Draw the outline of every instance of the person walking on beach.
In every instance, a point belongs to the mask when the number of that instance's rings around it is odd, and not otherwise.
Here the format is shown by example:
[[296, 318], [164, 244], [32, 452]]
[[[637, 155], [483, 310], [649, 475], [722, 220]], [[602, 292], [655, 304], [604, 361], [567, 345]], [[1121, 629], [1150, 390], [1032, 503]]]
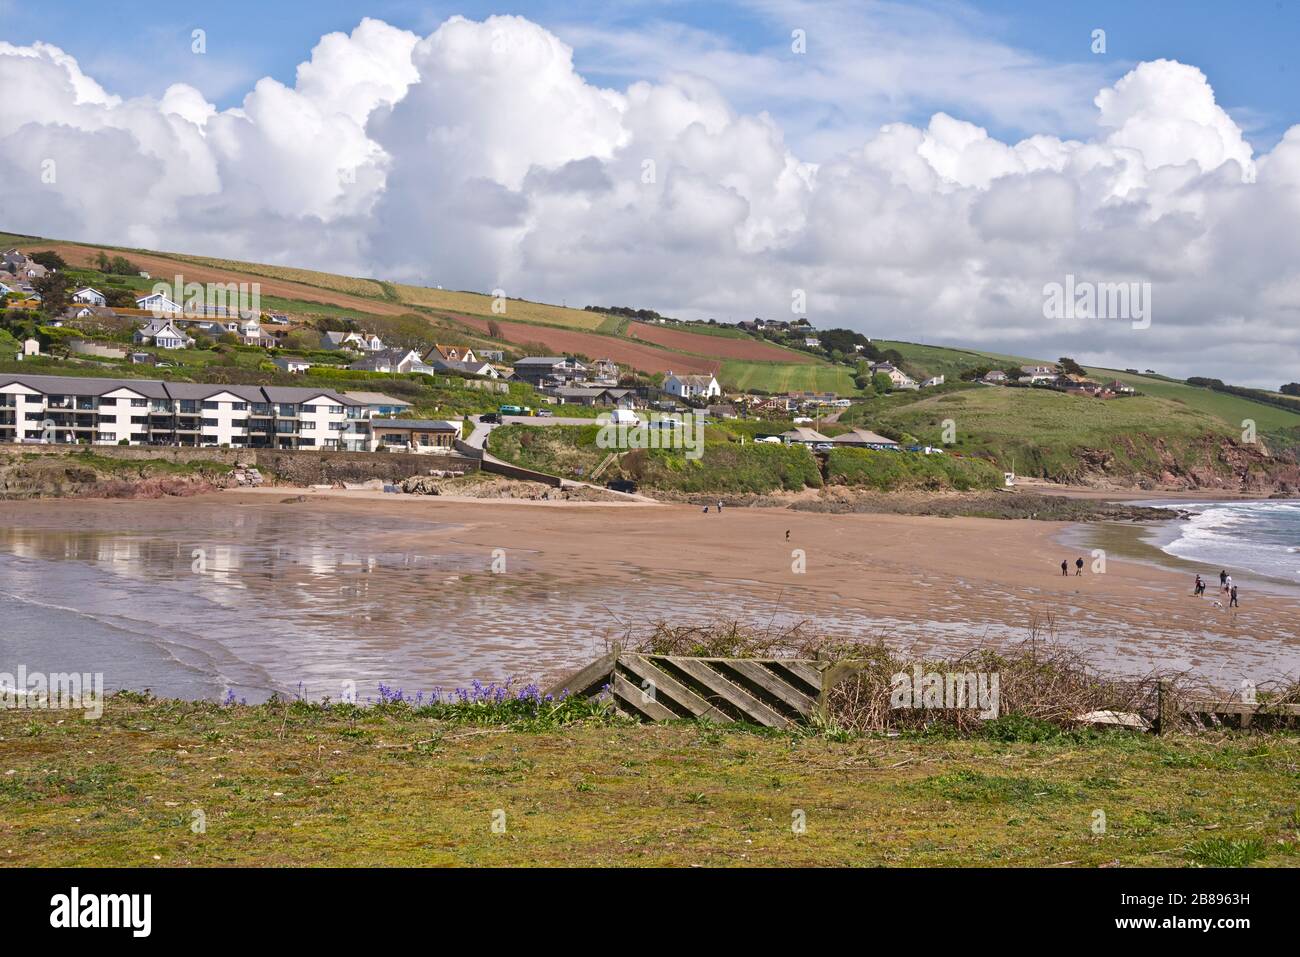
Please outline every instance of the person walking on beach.
[[1238, 600], [1238, 591], [1237, 586], [1233, 585], [1230, 592], [1230, 601], [1229, 606], [1230, 608], [1239, 607]]
[[1196, 577], [1194, 588], [1194, 594], [1197, 598], [1203, 596], [1205, 589], [1205, 583], [1199, 573]]
[[1224, 591], [1230, 593], [1235, 586], [1233, 584], [1232, 575], [1227, 575], [1224, 584]]
[[1068, 560], [1063, 560], [1061, 563], [1061, 572], [1063, 576], [1068, 576]]
[[1227, 582], [1228, 576], [1226, 570], [1221, 570], [1220, 575], [1221, 590], [1226, 590], [1227, 586]]
[[708, 514], [709, 510], [709, 504], [708, 506], [707, 504], [703, 506], [703, 514]]
[[720, 515], [723, 510], [723, 503], [720, 499], [717, 504], [717, 511]]
[[1084, 564], [1084, 560], [1080, 557], [1076, 559], [1076, 577], [1081, 576]]

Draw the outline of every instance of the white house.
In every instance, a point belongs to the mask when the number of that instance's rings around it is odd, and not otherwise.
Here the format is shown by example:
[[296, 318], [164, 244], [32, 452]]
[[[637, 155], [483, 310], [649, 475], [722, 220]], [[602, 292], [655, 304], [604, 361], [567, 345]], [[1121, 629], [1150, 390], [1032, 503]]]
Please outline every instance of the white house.
[[159, 348], [168, 349], [181, 349], [193, 344], [194, 340], [179, 331], [170, 320], [162, 319], [152, 319], [144, 326], [136, 330], [133, 336], [133, 342], [137, 344], [151, 344]]
[[107, 305], [106, 297], [95, 289], [91, 287], [83, 287], [75, 292], [71, 297], [72, 301], [89, 305], [103, 307]]
[[946, 376], [940, 375], [925, 379], [921, 384], [921, 388], [929, 388], [944, 384]]
[[1054, 367], [1046, 365], [1023, 365], [1019, 368], [1022, 373], [1020, 381], [1032, 384], [1042, 382], [1054, 381], [1057, 377], [1057, 373]]
[[896, 389], [913, 390], [918, 388], [917, 382], [900, 369], [890, 363], [878, 363], [873, 368], [873, 373], [878, 374], [882, 373], [889, 376], [892, 387]]
[[312, 363], [305, 359], [290, 357], [278, 357], [273, 359], [273, 363], [282, 370], [292, 374], [298, 374], [303, 373], [311, 368]]
[[699, 374], [677, 375], [670, 371], [665, 374], [662, 388], [665, 393], [683, 399], [704, 399], [721, 396], [722, 391], [716, 377], [711, 374]]
[[184, 308], [164, 295], [155, 293], [148, 296], [136, 298], [136, 308], [150, 311], [156, 316], [181, 316], [184, 312]]
[[22, 342], [23, 351], [22, 353], [24, 357], [40, 355], [40, 345], [37, 339], [31, 338], [27, 338]]

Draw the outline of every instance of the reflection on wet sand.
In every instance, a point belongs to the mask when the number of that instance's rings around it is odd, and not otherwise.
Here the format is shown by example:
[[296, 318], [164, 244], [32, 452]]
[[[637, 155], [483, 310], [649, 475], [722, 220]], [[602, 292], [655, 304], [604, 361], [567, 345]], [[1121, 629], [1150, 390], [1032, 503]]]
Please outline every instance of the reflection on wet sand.
[[[85, 661], [104, 674], [107, 687], [150, 687], [159, 694], [218, 697], [229, 689], [253, 701], [273, 692], [337, 697], [349, 681], [364, 695], [382, 681], [413, 691], [452, 687], [471, 681], [556, 675], [601, 652], [607, 639], [661, 620], [700, 624], [727, 618], [776, 629], [807, 621], [815, 632], [888, 641], [919, 653], [960, 651], [984, 642], [1023, 641], [1032, 622], [1055, 621], [1056, 636], [1116, 671], [1144, 671], [1154, 666], [1249, 674], [1276, 673], [1300, 662], [1294, 615], [1254, 607], [1229, 621], [1171, 601], [1167, 581], [1152, 572], [1062, 584], [1045, 572], [1054, 546], [1042, 523], [995, 523], [990, 528], [1014, 537], [991, 553], [983, 525], [867, 516], [798, 516], [734, 509], [722, 525], [702, 525], [685, 510], [666, 508], [599, 513], [510, 507], [312, 502], [308, 507], [226, 496], [160, 503], [41, 503], [0, 513], [0, 611], [6, 624], [0, 663]], [[793, 521], [809, 554], [809, 574], [792, 576], [783, 531]], [[1004, 575], [993, 555], [1032, 567]], [[506, 566], [493, 573], [493, 556], [500, 548]], [[962, 549], [986, 552], [972, 562]], [[889, 542], [901, 533], [907, 548]]]

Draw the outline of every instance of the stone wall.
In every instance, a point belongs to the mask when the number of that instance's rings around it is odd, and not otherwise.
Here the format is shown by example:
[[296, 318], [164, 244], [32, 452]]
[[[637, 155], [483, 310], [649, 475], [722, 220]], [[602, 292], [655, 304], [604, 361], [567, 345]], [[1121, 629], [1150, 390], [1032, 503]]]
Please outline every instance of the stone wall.
[[213, 462], [234, 466], [241, 463], [254, 465], [269, 478], [273, 476], [278, 483], [297, 485], [332, 484], [336, 482], [358, 483], [377, 479], [389, 482], [399, 482], [414, 475], [426, 475], [434, 471], [472, 472], [479, 469], [479, 461], [457, 454], [376, 453], [308, 450], [185, 448], [165, 446], [110, 446], [19, 444], [0, 444], [0, 451], [18, 454], [69, 455], [89, 451], [96, 455], [125, 461], [160, 460], [176, 463]]

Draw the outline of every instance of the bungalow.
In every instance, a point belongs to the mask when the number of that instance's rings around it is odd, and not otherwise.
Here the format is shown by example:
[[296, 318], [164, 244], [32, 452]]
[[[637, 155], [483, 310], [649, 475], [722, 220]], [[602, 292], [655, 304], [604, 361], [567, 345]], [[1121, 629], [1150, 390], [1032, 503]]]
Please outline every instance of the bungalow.
[[811, 428], [800, 426], [779, 434], [786, 444], [802, 444], [810, 447], [815, 445], [832, 442], [830, 438]]
[[377, 416], [399, 416], [411, 409], [411, 404], [402, 400], [383, 393], [365, 391], [343, 392], [345, 397], [364, 406]]
[[421, 453], [445, 453], [450, 451], [460, 434], [461, 423], [437, 420], [395, 418], [391, 419], [372, 419], [371, 426], [376, 448], [397, 451], [407, 451]]
[[897, 367], [890, 363], [878, 363], [871, 367], [873, 374], [886, 374], [890, 379], [892, 389], [915, 390], [920, 388], [914, 379]]
[[136, 299], [136, 308], [149, 311], [156, 317], [170, 316], [175, 317], [181, 316], [184, 312], [184, 308], [163, 294], [156, 293]]
[[464, 346], [435, 344], [424, 356], [424, 361], [432, 365], [437, 363], [433, 360], [440, 360], [446, 362], [475, 362], [476, 358], [471, 348]]
[[480, 349], [477, 354], [478, 358], [485, 361], [496, 363], [500, 363], [504, 362], [505, 356], [504, 352], [500, 350], [486, 350]]
[[289, 357], [277, 357], [272, 360], [275, 365], [283, 371], [293, 374], [299, 374], [307, 371], [311, 368], [312, 362], [304, 359]]
[[416, 350], [406, 350], [397, 348], [379, 351], [349, 365], [348, 369], [390, 373], [424, 372], [432, 373], [434, 368], [424, 363]]
[[816, 348], [820, 346], [820, 342], [819, 338], [812, 336], [806, 336], [803, 341], [806, 348]]
[[71, 299], [74, 302], [103, 307], [107, 305], [107, 300], [105, 296], [93, 288], [89, 287], [83, 287], [72, 294]]
[[986, 373], [980, 380], [982, 382], [986, 384], [1005, 384], [1008, 379], [1007, 375], [1003, 370], [995, 369]]
[[514, 372], [518, 378], [535, 386], [545, 384], [561, 384], [582, 378], [587, 371], [586, 366], [578, 360], [562, 356], [536, 356], [519, 359], [513, 364]]
[[946, 376], [940, 375], [925, 379], [921, 384], [921, 388], [930, 388], [944, 384]]
[[855, 428], [829, 440], [837, 446], [864, 448], [882, 450], [896, 450], [900, 448], [899, 443], [866, 429], [860, 428]]
[[63, 313], [63, 319], [85, 319], [90, 318], [113, 319], [118, 318], [117, 313], [107, 307], [88, 305], [80, 305], [78, 306], [69, 306]]
[[147, 344], [166, 349], [182, 349], [194, 344], [194, 340], [179, 331], [170, 320], [162, 319], [153, 319], [142, 327], [137, 329], [133, 335], [133, 342], [138, 345]]
[[384, 350], [384, 345], [378, 336], [364, 333], [331, 331], [322, 333], [320, 347], [325, 350], [330, 351], [345, 349], [366, 353], [376, 353]]
[[500, 373], [489, 363], [476, 360], [466, 360], [462, 361], [446, 360], [439, 357], [437, 351], [431, 351], [425, 360], [431, 370], [463, 375], [480, 376], [491, 379], [500, 378]]
[[1032, 384], [1054, 381], [1058, 374], [1054, 366], [1043, 365], [1023, 365], [1019, 367], [1022, 374], [1020, 381]]
[[557, 387], [549, 393], [566, 405], [575, 405], [631, 408], [634, 404], [635, 393], [629, 389], [602, 387]]
[[716, 378], [713, 374], [695, 375], [677, 375], [669, 370], [665, 375], [662, 388], [665, 393], [683, 399], [706, 399], [722, 396], [722, 391]]
[[1136, 394], [1135, 388], [1130, 385], [1119, 380], [1113, 380], [1106, 384], [1105, 388], [1117, 394], [1126, 395]]

